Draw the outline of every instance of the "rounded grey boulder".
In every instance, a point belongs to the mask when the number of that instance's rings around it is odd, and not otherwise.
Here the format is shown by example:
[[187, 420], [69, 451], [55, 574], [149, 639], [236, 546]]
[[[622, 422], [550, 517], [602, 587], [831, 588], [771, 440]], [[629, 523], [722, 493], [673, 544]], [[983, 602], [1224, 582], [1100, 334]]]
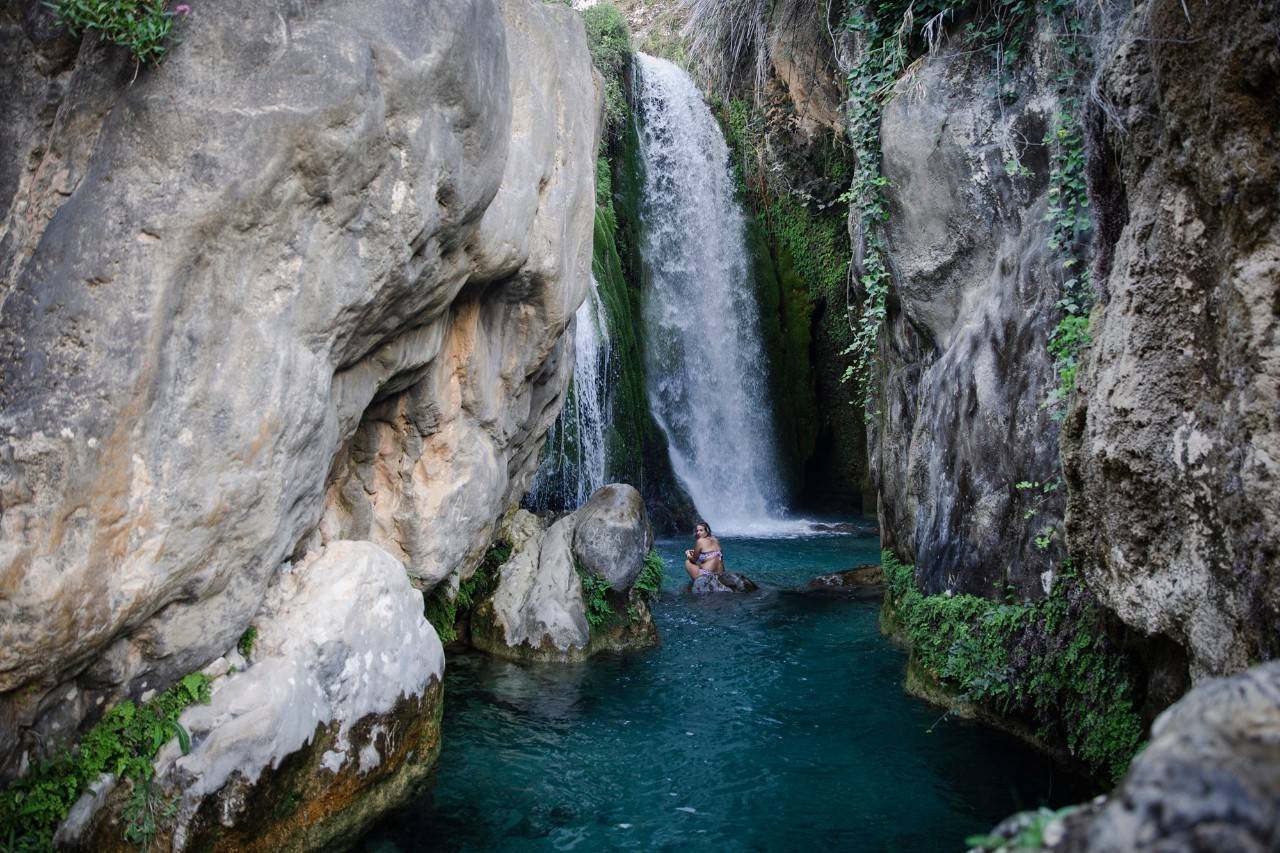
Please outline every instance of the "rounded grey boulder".
[[586, 571], [604, 578], [616, 592], [629, 590], [643, 568], [644, 557], [653, 546], [653, 536], [640, 493], [632, 486], [625, 484], [609, 484], [598, 489], [583, 506], [576, 511], [572, 548], [574, 555]]

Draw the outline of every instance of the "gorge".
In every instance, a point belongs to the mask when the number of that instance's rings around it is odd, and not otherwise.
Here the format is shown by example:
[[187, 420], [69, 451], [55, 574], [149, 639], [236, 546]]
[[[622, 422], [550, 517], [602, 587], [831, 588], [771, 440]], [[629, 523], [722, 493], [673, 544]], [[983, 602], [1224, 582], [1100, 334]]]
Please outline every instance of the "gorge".
[[[1166, 0], [802, 3], [798, 0], [348, 0], [194, 3], [7, 0], [0, 8], [0, 200], [0, 850], [692, 849], [1267, 850], [1280, 846], [1280, 567], [1280, 195], [1280, 12], [1263, 0], [1197, 5]], [[696, 518], [711, 522], [729, 570], [755, 581], [701, 596], [685, 588], [684, 539]]]

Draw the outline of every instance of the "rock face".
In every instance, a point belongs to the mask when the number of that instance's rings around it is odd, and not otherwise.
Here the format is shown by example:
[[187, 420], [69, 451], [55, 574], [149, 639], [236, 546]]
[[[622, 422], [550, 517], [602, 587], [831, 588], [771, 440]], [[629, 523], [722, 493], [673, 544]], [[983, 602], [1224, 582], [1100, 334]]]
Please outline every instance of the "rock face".
[[[987, 594], [1009, 581], [1026, 594], [1038, 594], [1041, 573], [1062, 555], [1058, 541], [1043, 553], [1033, 539], [1060, 519], [1062, 508], [1057, 494], [1040, 506], [1036, 525], [1023, 520], [1026, 504], [1014, 483], [1052, 480], [1057, 467], [1058, 427], [1042, 406], [1056, 381], [1046, 343], [1055, 318], [1059, 261], [1047, 247], [1048, 166], [1044, 147], [1025, 143], [1042, 138], [1058, 106], [1047, 56], [1053, 44], [1047, 31], [1037, 35], [1018, 67], [998, 75], [988, 59], [963, 55], [963, 41], [923, 59], [885, 110], [880, 134], [890, 216], [884, 231], [895, 279], [881, 342], [882, 389], [868, 439], [884, 544], [918, 567], [926, 592], [947, 590]], [[1002, 86], [1016, 86], [1017, 100], [1006, 105], [998, 94]], [[1017, 160], [1024, 169], [1012, 177], [1004, 164]]]
[[1095, 275], [1102, 298], [1089, 331], [1094, 341], [1064, 433], [1064, 460], [1071, 490], [1068, 531], [1072, 556], [1087, 570], [1089, 586], [1126, 622], [1147, 634], [1167, 635], [1188, 650], [1192, 678], [1227, 673], [1280, 653], [1280, 383], [1280, 206], [1275, 197], [1280, 178], [1280, 56], [1275, 37], [1280, 15], [1274, 4], [1239, 2], [1186, 18], [1178, 5], [1143, 4], [1115, 38], [1101, 64], [1098, 93], [1108, 109], [1097, 112], [1090, 155], [1091, 185], [1099, 234]]
[[[249, 668], [215, 678], [211, 704], [191, 706], [179, 721], [191, 736], [192, 748], [185, 756], [171, 743], [156, 759], [158, 795], [177, 804], [177, 815], [163, 826], [167, 848], [211, 850], [307, 850], [323, 848], [356, 833], [430, 772], [438, 751], [444, 654], [435, 632], [424, 617], [422, 593], [411, 586], [401, 563], [372, 543], [338, 541], [291, 570], [272, 589], [257, 617], [258, 633]], [[119, 820], [128, 791], [114, 791], [75, 846], [88, 850], [128, 850]]]
[[[653, 543], [641, 496], [632, 486], [611, 483], [596, 491], [578, 511], [562, 517], [545, 529], [536, 517], [519, 509], [504, 522], [501, 535], [513, 545], [512, 555], [502, 567], [495, 593], [477, 606], [471, 617], [471, 642], [475, 647], [496, 656], [520, 660], [579, 661], [599, 651], [641, 648], [657, 644], [657, 634], [645, 596], [632, 587], [644, 567], [644, 558]], [[603, 595], [613, 615], [594, 628], [588, 619], [588, 604], [578, 566], [589, 576], [599, 577], [609, 585]]]
[[[1117, 791], [1070, 814], [1045, 830], [1043, 849], [1072, 853], [1104, 853], [1134, 850], [1187, 851], [1272, 851], [1280, 839], [1280, 666], [1275, 662], [1259, 666], [1233, 677], [1206, 681], [1160, 715], [1152, 726], [1150, 744], [1136, 758]], [[1017, 822], [1012, 819], [1001, 826], [1013, 827]]]
[[477, 564], [498, 517], [525, 490], [546, 428], [560, 407], [568, 378], [563, 332], [589, 285], [598, 99], [582, 28], [572, 12], [528, 0], [228, 2], [200, 7], [180, 24], [181, 41], [162, 66], [138, 73], [123, 53], [87, 37], [76, 52], [46, 37], [38, 12], [16, 21], [12, 3], [3, 13], [5, 90], [0, 113], [42, 142], [4, 150], [1, 247], [0, 376], [0, 778], [14, 774], [34, 742], [55, 744], [96, 706], [199, 669], [235, 643], [292, 557], [344, 539], [371, 539], [400, 562], [422, 590]]

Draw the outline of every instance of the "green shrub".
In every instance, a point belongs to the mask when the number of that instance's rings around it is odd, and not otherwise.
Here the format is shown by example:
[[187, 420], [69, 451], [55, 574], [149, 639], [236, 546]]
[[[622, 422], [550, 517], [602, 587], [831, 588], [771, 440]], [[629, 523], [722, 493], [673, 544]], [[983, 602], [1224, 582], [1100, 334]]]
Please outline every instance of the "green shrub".
[[607, 580], [586, 570], [575, 557], [574, 563], [581, 582], [582, 595], [585, 606], [587, 622], [592, 630], [608, 626], [616, 620], [617, 616], [608, 600], [610, 585]]
[[257, 638], [258, 632], [256, 626], [250, 625], [242, 634], [237, 643], [237, 649], [243, 657], [247, 660], [250, 656]]
[[651, 549], [644, 558], [644, 565], [634, 584], [633, 588], [644, 598], [648, 601], [652, 601], [661, 591], [666, 574], [665, 562], [655, 549]]
[[167, 0], [57, 0], [57, 3], [48, 3], [62, 22], [76, 35], [88, 32], [97, 33], [110, 42], [128, 49], [137, 63], [159, 64], [169, 50], [168, 43], [176, 14], [184, 14], [188, 7], [184, 4], [177, 6], [177, 12], [169, 12]]
[[190, 749], [189, 736], [177, 721], [184, 708], [196, 702], [209, 702], [210, 682], [205, 675], [194, 672], [142, 706], [126, 700], [108, 710], [97, 724], [87, 731], [75, 748], [64, 749], [0, 793], [0, 826], [10, 833], [6, 843], [12, 849], [51, 850], [53, 834], [79, 796], [105, 772], [134, 784], [134, 796], [145, 799], [126, 808], [125, 839], [144, 841], [155, 835], [156, 820], [167, 812], [167, 808], [145, 800], [150, 794], [154, 757], [167, 742], [176, 737], [184, 754]]
[[581, 11], [586, 31], [589, 51], [594, 65], [603, 77], [605, 88], [605, 140], [613, 140], [619, 137], [626, 123], [627, 107], [624, 85], [624, 74], [632, 52], [630, 33], [625, 18], [617, 7], [608, 2], [601, 2]]
[[509, 542], [498, 540], [491, 545], [473, 575], [460, 583], [456, 593], [451, 597], [443, 583], [427, 596], [425, 603], [425, 615], [444, 645], [459, 639], [457, 624], [461, 616], [470, 612], [473, 607], [492, 592], [498, 581], [500, 567], [510, 559], [514, 548]]
[[924, 595], [915, 584], [914, 571], [886, 550], [882, 556], [886, 582], [886, 604], [903, 631], [916, 663], [963, 698], [1006, 716], [1028, 720], [1043, 740], [1060, 743], [1098, 774], [1118, 780], [1139, 747], [1143, 729], [1128, 662], [1107, 639], [1100, 612], [1069, 567], [1060, 572], [1049, 597], [1034, 603], [1001, 603], [971, 595]]

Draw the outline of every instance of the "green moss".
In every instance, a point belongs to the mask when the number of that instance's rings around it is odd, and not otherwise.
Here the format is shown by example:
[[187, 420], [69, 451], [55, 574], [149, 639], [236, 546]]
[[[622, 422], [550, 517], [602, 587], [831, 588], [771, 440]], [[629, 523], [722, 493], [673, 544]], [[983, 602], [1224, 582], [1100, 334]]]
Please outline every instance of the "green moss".
[[605, 122], [604, 134], [606, 141], [621, 134], [626, 124], [627, 106], [624, 74], [632, 53], [630, 33], [625, 18], [616, 6], [606, 0], [581, 11], [585, 27], [589, 49], [594, 66], [599, 70], [604, 80]]
[[154, 817], [158, 812], [151, 800], [152, 761], [161, 748], [176, 736], [184, 753], [189, 750], [189, 737], [176, 720], [188, 705], [209, 700], [209, 678], [197, 673], [185, 676], [173, 686], [140, 707], [127, 700], [109, 709], [73, 748], [63, 750], [0, 793], [0, 825], [8, 836], [3, 840], [10, 848], [26, 850], [51, 850], [54, 833], [80, 795], [105, 772], [133, 783], [136, 802], [127, 812], [124, 829], [125, 838], [139, 844], [155, 834]]
[[1079, 581], [1069, 570], [1061, 572], [1049, 597], [1037, 602], [1001, 603], [970, 595], [924, 595], [915, 584], [914, 571], [886, 550], [882, 557], [886, 582], [886, 606], [892, 613], [891, 625], [912, 651], [913, 663], [957, 693], [962, 701], [981, 705], [1001, 715], [1028, 721], [1043, 741], [1059, 743], [1098, 774], [1112, 780], [1120, 778], [1139, 746], [1143, 729], [1137, 706], [1129, 661], [1108, 641], [1100, 613]]

